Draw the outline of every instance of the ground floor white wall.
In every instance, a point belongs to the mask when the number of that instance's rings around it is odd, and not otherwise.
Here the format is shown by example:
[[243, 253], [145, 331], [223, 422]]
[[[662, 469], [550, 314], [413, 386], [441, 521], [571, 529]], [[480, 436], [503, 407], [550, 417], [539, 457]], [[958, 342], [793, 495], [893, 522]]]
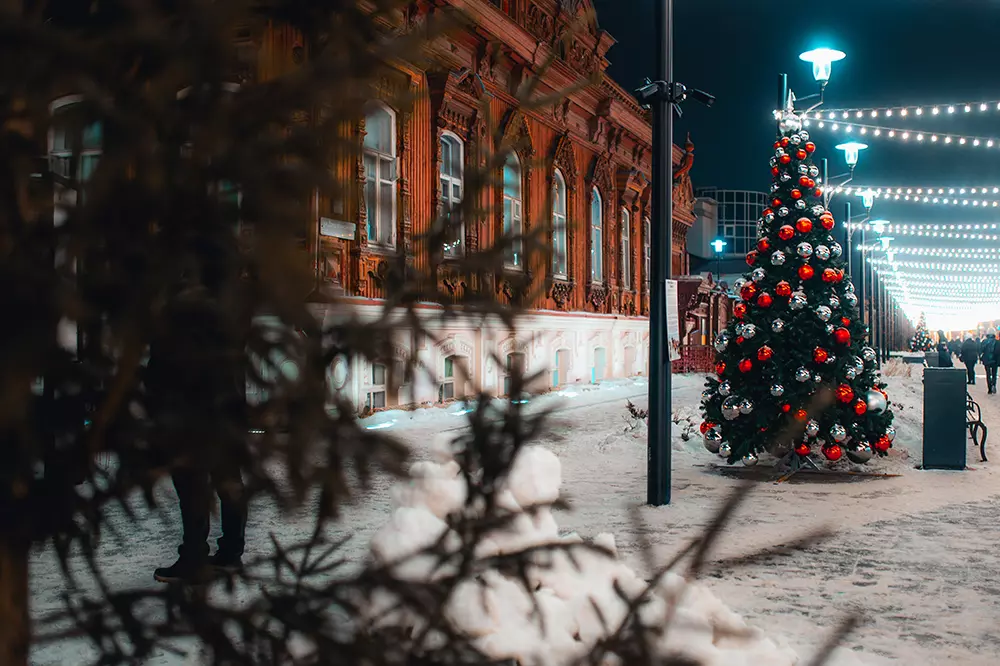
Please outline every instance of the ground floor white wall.
[[[603, 380], [648, 374], [649, 334], [648, 319], [589, 314], [536, 311], [519, 316], [517, 330], [512, 334], [501, 322], [465, 317], [433, 328], [429, 336], [416, 336], [411, 329], [399, 327], [393, 341], [393, 358], [377, 363], [362, 359], [337, 361], [330, 371], [331, 386], [341, 391], [362, 411], [366, 405], [389, 408], [407, 405], [426, 405], [474, 394], [480, 390], [499, 396], [509, 393], [508, 363], [523, 363], [525, 375], [540, 374], [531, 390], [542, 391], [578, 383], [597, 383]], [[339, 304], [317, 312], [317, 316], [332, 324], [331, 318], [350, 316], [373, 320], [383, 314], [380, 304], [354, 304], [348, 311]], [[412, 358], [418, 365], [412, 376], [399, 378], [403, 373], [394, 370]], [[435, 321], [433, 310], [427, 310], [428, 320]]]

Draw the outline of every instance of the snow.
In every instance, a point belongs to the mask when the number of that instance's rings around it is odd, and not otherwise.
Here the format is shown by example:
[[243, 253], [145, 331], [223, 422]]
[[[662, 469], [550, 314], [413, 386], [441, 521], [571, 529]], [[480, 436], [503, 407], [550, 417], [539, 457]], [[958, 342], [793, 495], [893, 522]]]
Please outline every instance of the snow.
[[[543, 512], [518, 524], [515, 533], [496, 535], [481, 547], [480, 557], [519, 546], [531, 539], [579, 539], [615, 548], [617, 559], [589, 562], [594, 571], [616, 572], [627, 580], [649, 578], [640, 547], [651, 542], [655, 561], [664, 562], [701, 533], [722, 501], [747, 473], [757, 480], [749, 499], [737, 512], [714, 557], [732, 557], [790, 541], [821, 526], [832, 528], [836, 536], [803, 551], [742, 567], [715, 569], [689, 589], [693, 628], [667, 634], [694, 650], [707, 626], [751, 627], [756, 637], [718, 664], [781, 664], [749, 648], [800, 654], [804, 664], [846, 614], [864, 612], [864, 622], [837, 653], [834, 666], [934, 663], [995, 664], [995, 623], [1000, 603], [994, 582], [1000, 574], [995, 518], [1000, 508], [1000, 474], [970, 447], [965, 472], [919, 472], [922, 431], [922, 387], [920, 377], [886, 377], [898, 433], [890, 456], [867, 465], [867, 470], [899, 476], [872, 478], [800, 478], [774, 485], [766, 456], [756, 468], [730, 467], [703, 448], [697, 428], [703, 375], [673, 376], [672, 503], [664, 508], [646, 507], [646, 427], [627, 418], [626, 400], [647, 407], [645, 382], [608, 382], [599, 387], [578, 386], [530, 400], [526, 410], [555, 409], [534, 453], [549, 472], [515, 473], [514, 487], [504, 497], [504, 506], [516, 511], [528, 495], [551, 497], [555, 467], [549, 453], [557, 459], [561, 492], [572, 510]], [[414, 451], [415, 478], [397, 486], [385, 475], [376, 475], [372, 492], [344, 510], [344, 521], [331, 530], [331, 539], [354, 534], [343, 554], [357, 564], [376, 556], [392, 561], [447, 529], [440, 516], [465, 498], [448, 463], [451, 439], [463, 429], [462, 406], [375, 415], [367, 425], [383, 424]], [[109, 510], [109, 519], [126, 540], [104, 537], [97, 555], [115, 589], [152, 586], [152, 569], [170, 563], [178, 539], [179, 521], [171, 487], [164, 485], [158, 493], [164, 512], [150, 513], [137, 501], [139, 520], [133, 525], [118, 509]], [[302, 541], [311, 532], [311, 504], [299, 514], [283, 514], [261, 501], [250, 507], [248, 559], [270, 553], [270, 534], [285, 545]], [[524, 601], [499, 579], [489, 580], [496, 602], [469, 617], [466, 626], [486, 643], [499, 642], [494, 615], [500, 613], [503, 629], [537, 649], [537, 636], [510, 611]], [[586, 612], [571, 605], [580, 586], [571, 575], [547, 578], [541, 603], [562, 636], [595, 631]], [[38, 549], [32, 556], [32, 604], [35, 617], [61, 609], [65, 584], [51, 549]], [[94, 656], [82, 641], [35, 647], [31, 662], [40, 666], [80, 662]], [[1000, 425], [1000, 399], [985, 395], [985, 381], [972, 389], [988, 425]], [[468, 586], [453, 601], [456, 618], [471, 609], [478, 592]], [[154, 666], [184, 664], [185, 660], [165, 651], [148, 662]], [[426, 562], [406, 569], [415, 579], [429, 574]], [[669, 578], [659, 596], [675, 594], [678, 581]], [[403, 545], [392, 530], [410, 530]], [[238, 599], [241, 604], [255, 593], [243, 590]]]

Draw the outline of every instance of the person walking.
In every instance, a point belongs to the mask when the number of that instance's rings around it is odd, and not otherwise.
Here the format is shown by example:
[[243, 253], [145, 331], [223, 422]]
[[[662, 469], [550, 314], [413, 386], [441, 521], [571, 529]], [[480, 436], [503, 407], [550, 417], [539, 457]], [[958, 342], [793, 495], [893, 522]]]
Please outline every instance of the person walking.
[[979, 343], [971, 333], [967, 333], [961, 347], [960, 359], [965, 364], [967, 371], [967, 385], [976, 385], [976, 368], [979, 358]]
[[938, 342], [936, 347], [938, 354], [938, 367], [953, 367], [953, 363], [951, 358], [951, 354], [945, 334], [943, 330], [938, 330]]
[[[237, 352], [242, 352], [237, 335], [224, 320], [220, 305], [201, 286], [183, 291], [165, 307], [158, 333], [151, 343], [149, 360], [144, 378], [159, 451], [167, 455], [180, 508], [183, 537], [178, 550], [179, 558], [173, 565], [155, 569], [154, 580], [164, 583], [206, 583], [216, 571], [232, 572], [240, 568], [244, 551], [247, 510], [241, 468], [246, 458], [245, 381]], [[215, 554], [209, 557], [210, 518], [214, 502], [213, 492], [219, 496], [222, 534]]]
[[996, 394], [996, 388], [998, 364], [1000, 364], [1000, 350], [997, 343], [997, 330], [991, 327], [988, 331], [982, 346], [980, 354], [981, 359], [986, 369], [987, 382], [988, 386], [988, 394]]

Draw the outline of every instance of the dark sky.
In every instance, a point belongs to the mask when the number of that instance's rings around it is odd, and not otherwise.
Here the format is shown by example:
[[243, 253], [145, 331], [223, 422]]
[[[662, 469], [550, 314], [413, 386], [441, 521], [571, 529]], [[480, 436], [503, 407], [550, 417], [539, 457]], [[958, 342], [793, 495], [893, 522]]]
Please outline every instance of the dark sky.
[[[685, 106], [685, 117], [675, 127], [677, 143], [689, 131], [696, 145], [694, 185], [764, 190], [771, 181], [767, 163], [774, 138], [774, 124], [769, 114], [775, 103], [778, 72], [788, 72], [792, 88], [802, 97], [816, 91], [809, 64], [797, 60], [800, 52], [823, 45], [846, 51], [847, 59], [836, 64], [826, 97], [827, 108], [888, 104], [913, 105], [1000, 98], [1000, 0], [842, 0], [808, 3], [779, 0], [675, 0], [675, 79], [691, 87], [704, 89], [718, 98], [711, 110], [689, 100]], [[872, 139], [855, 176], [866, 184], [913, 185], [1000, 185], [1000, 147], [989, 151], [969, 147], [917, 145]], [[660, 0], [595, 0], [599, 24], [619, 41], [610, 51], [611, 75], [630, 91], [654, 72], [653, 3]], [[965, 133], [1000, 138], [1000, 111], [976, 117], [939, 117], [936, 122], [904, 123], [928, 131]], [[841, 154], [832, 147], [844, 139], [843, 132], [813, 131], [821, 152], [831, 157], [831, 175], [845, 171]], [[915, 221], [950, 214], [935, 207], [905, 205], [897, 213]]]

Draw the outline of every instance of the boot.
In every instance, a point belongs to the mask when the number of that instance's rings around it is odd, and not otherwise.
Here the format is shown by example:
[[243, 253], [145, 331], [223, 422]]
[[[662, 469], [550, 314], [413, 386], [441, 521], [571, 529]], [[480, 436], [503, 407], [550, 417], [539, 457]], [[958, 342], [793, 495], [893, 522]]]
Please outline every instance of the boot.
[[172, 566], [157, 568], [154, 572], [154, 581], [171, 584], [181, 583], [199, 585], [207, 582], [211, 579], [212, 570], [207, 564], [205, 560], [198, 560], [181, 556]]
[[214, 570], [228, 574], [233, 574], [243, 570], [242, 556], [220, 550], [208, 558], [208, 565]]

